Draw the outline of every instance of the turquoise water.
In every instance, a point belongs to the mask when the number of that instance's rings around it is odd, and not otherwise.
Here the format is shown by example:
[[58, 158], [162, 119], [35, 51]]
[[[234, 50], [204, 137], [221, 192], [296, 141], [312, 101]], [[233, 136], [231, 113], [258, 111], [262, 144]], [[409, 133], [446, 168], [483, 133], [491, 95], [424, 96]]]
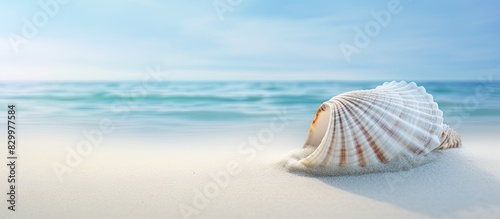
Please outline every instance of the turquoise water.
[[[305, 133], [319, 105], [333, 96], [349, 90], [374, 88], [383, 82], [340, 82], [336, 81], [316, 82], [168, 82], [152, 85], [129, 81], [130, 82], [7, 82], [0, 83], [0, 106], [6, 110], [8, 104], [16, 104], [18, 111], [18, 126], [28, 132], [75, 132], [85, 127], [95, 127], [103, 118], [113, 122], [120, 133], [197, 133], [225, 132], [243, 130], [251, 130], [269, 126], [269, 122], [277, 113], [286, 109], [282, 116], [289, 118], [288, 133]], [[445, 114], [445, 121], [457, 130], [472, 124], [480, 125], [485, 123], [494, 124], [500, 122], [500, 82], [490, 82], [473, 81], [469, 82], [419, 82], [418, 85], [424, 86], [434, 97]]]

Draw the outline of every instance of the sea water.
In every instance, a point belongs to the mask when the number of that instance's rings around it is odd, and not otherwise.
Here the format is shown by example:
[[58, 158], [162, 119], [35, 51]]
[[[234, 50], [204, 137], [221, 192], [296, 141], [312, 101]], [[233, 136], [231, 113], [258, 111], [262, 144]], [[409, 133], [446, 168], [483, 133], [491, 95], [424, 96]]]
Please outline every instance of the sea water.
[[[343, 92], [360, 89], [371, 89], [383, 83], [378, 81], [362, 82], [330, 81], [311, 82], [289, 81], [275, 82], [271, 81], [201, 82], [171, 81], [154, 84], [145, 84], [139, 81], [111, 81], [101, 82], [52, 81], [48, 82], [0, 82], [0, 110], [6, 119], [8, 104], [16, 104], [18, 120], [17, 128], [26, 133], [72, 133], [97, 126], [103, 121], [112, 122], [116, 132], [120, 135], [140, 135], [144, 134], [161, 136], [178, 135], [237, 133], [246, 130], [257, 130], [268, 126], [271, 119], [279, 115], [288, 119], [286, 133], [292, 136], [296, 135], [305, 136], [318, 107], [321, 103]], [[424, 86], [428, 93], [432, 94], [444, 114], [446, 123], [458, 130], [494, 131], [500, 121], [500, 81], [474, 81], [448, 82], [444, 81], [434, 82], [418, 82], [418, 86]], [[7, 123], [4, 118], [0, 123]]]

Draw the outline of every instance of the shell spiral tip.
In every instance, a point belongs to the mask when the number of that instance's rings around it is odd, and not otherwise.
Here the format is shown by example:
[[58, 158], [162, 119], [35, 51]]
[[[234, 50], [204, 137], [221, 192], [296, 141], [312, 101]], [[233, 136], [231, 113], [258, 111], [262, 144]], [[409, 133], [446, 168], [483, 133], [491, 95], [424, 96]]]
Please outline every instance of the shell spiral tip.
[[439, 147], [437, 149], [441, 150], [453, 148], [457, 148], [461, 146], [462, 144], [461, 139], [458, 133], [451, 128], [449, 126], [444, 124], [443, 127], [444, 128], [441, 137], [441, 143]]

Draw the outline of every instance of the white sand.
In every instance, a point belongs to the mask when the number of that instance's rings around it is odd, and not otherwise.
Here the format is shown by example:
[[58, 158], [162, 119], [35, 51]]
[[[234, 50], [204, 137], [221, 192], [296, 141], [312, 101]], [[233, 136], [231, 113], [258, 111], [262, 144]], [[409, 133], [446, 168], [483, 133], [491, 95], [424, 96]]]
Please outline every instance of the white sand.
[[[180, 206], [193, 211], [191, 218], [430, 218], [440, 217], [449, 218], [497, 218], [500, 212], [500, 137], [486, 139], [475, 135], [464, 135], [464, 148], [444, 151], [436, 161], [407, 171], [354, 176], [314, 177], [288, 173], [275, 164], [295, 147], [281, 141], [276, 142], [256, 154], [256, 158], [249, 161], [247, 156], [237, 153], [237, 141], [231, 140], [217, 149], [209, 145], [203, 149], [191, 150], [181, 147], [170, 149], [159, 143], [158, 148], [150, 145], [142, 150], [138, 150], [140, 142], [127, 142], [131, 147], [123, 147], [124, 142], [110, 141], [95, 150], [71, 173], [65, 175], [60, 183], [51, 166], [55, 161], [63, 162], [66, 155], [64, 148], [75, 143], [74, 139], [42, 140], [35, 138], [25, 141], [20, 157], [17, 212], [13, 213], [6, 210], [5, 195], [2, 195], [0, 218], [182, 218]], [[207, 194], [213, 198], [198, 198], [198, 207], [193, 204], [196, 192], [218, 184], [210, 177], [210, 173], [226, 170], [226, 164], [239, 163], [240, 171], [230, 178], [224, 188], [217, 186], [219, 192]], [[5, 164], [5, 159], [2, 155], [0, 161]], [[2, 164], [2, 174], [7, 169]], [[4, 184], [0, 184], [5, 192]]]

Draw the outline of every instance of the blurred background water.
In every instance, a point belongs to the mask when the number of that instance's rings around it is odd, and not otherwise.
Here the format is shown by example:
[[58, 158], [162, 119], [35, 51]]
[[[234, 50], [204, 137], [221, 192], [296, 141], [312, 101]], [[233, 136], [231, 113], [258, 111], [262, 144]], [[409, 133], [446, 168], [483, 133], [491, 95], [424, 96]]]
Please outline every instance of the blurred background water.
[[[311, 82], [167, 82], [153, 86], [146, 86], [140, 82], [132, 81], [119, 82], [0, 82], [0, 106], [6, 117], [7, 104], [15, 104], [18, 111], [18, 126], [21, 131], [28, 133], [66, 133], [79, 132], [83, 129], [98, 127], [101, 120], [106, 119], [112, 122], [118, 135], [127, 134], [169, 136], [200, 134], [217, 134], [261, 129], [269, 126], [269, 121], [280, 112], [290, 121], [285, 132], [289, 134], [304, 137], [319, 105], [323, 102], [340, 93], [352, 90], [374, 88], [383, 82], [349, 82], [335, 81]], [[444, 113], [446, 123], [459, 130], [482, 131], [496, 128], [500, 121], [500, 82], [443, 82], [418, 82], [418, 86], [424, 86], [428, 92], [432, 94]], [[2, 119], [0, 123], [5, 124], [7, 119]]]

